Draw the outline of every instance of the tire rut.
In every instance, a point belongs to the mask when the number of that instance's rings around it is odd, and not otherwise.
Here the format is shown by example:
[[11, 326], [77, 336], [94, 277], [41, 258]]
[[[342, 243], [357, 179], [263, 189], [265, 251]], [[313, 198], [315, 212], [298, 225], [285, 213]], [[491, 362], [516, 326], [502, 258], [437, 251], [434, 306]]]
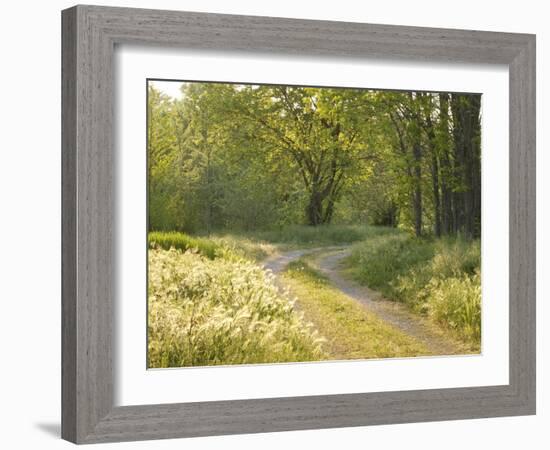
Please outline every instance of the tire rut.
[[[307, 255], [318, 254], [314, 259], [315, 268], [330, 280], [332, 284], [344, 294], [358, 302], [366, 309], [397, 329], [421, 342], [433, 355], [452, 355], [469, 353], [463, 345], [451, 339], [441, 330], [426, 318], [412, 312], [403, 304], [385, 299], [381, 294], [357, 283], [347, 278], [342, 275], [342, 261], [349, 256], [351, 251], [349, 247], [335, 246], [296, 250], [283, 253], [272, 257], [264, 262], [263, 267], [271, 271], [276, 275], [284, 270], [289, 263]], [[277, 284], [281, 284], [277, 278]]]

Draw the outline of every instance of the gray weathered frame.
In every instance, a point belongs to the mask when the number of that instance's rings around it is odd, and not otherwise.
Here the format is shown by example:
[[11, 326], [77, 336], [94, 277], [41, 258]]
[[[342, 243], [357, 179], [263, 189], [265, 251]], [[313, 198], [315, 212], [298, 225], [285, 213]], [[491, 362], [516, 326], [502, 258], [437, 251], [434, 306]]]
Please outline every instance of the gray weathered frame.
[[[534, 414], [535, 406], [535, 39], [533, 35], [320, 21], [88, 6], [75, 6], [62, 13], [62, 314], [62, 438], [78, 443], [85, 443], [264, 432]], [[168, 47], [356, 58], [375, 57], [424, 61], [505, 64], [509, 67], [510, 97], [510, 373], [509, 384], [499, 386], [228, 401], [114, 407], [112, 358], [114, 281], [113, 244], [113, 51], [117, 43], [147, 44]]]

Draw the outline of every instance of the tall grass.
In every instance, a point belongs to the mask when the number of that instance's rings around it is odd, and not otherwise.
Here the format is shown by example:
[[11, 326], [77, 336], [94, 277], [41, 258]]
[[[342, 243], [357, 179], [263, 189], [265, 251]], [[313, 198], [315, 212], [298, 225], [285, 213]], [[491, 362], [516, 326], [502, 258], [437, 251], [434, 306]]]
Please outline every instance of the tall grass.
[[393, 233], [372, 238], [354, 246], [349, 260], [355, 277], [362, 283], [382, 292], [388, 298], [407, 303], [414, 309], [430, 316], [436, 321], [456, 331], [458, 335], [475, 347], [479, 347], [481, 336], [481, 288], [480, 265], [480, 241], [469, 241], [459, 238], [429, 239], [419, 239], [400, 233]]
[[173, 248], [184, 251], [191, 251], [205, 256], [210, 259], [231, 255], [238, 256], [257, 261], [261, 260], [268, 256], [274, 252], [274, 247], [268, 243], [243, 237], [230, 235], [214, 235], [207, 238], [191, 236], [181, 232], [164, 232], [157, 231], [149, 233], [148, 237], [149, 247], [153, 248], [157, 247], [167, 250]]
[[475, 346], [479, 346], [481, 335], [481, 290], [480, 273], [476, 272], [473, 276], [452, 277], [444, 279], [433, 278], [423, 290], [422, 295], [428, 312], [435, 320], [446, 325], [459, 332], [467, 339], [472, 341]]
[[235, 364], [323, 360], [320, 337], [294, 308], [293, 302], [281, 294], [273, 282], [273, 276], [250, 261], [235, 256], [210, 259], [197, 253], [185, 252], [173, 248], [166, 250], [157, 247], [149, 249], [148, 322], [148, 366], [153, 368]]
[[251, 234], [258, 239], [273, 243], [279, 243], [303, 246], [318, 246], [335, 245], [351, 243], [363, 240], [369, 237], [394, 233], [390, 228], [361, 225], [321, 225], [316, 227], [304, 225], [290, 225], [282, 228], [268, 231], [258, 231]]
[[280, 244], [284, 247], [312, 247], [348, 244], [379, 236], [393, 235], [397, 232], [392, 228], [360, 225], [324, 225], [315, 227], [304, 225], [291, 225], [274, 230], [234, 233], [229, 234], [222, 232], [207, 237], [193, 236], [180, 232], [170, 232], [158, 231], [150, 232], [148, 236], [149, 246], [162, 248], [166, 250], [174, 248], [184, 251], [190, 250], [212, 259], [220, 256], [228, 251], [253, 260], [259, 261], [275, 252], [275, 245]]
[[219, 244], [209, 239], [203, 238], [193, 237], [184, 233], [178, 232], [161, 232], [157, 231], [148, 233], [148, 241], [150, 247], [159, 247], [166, 250], [173, 248], [184, 251], [192, 250], [211, 259], [215, 258], [217, 253], [221, 252], [221, 248]]

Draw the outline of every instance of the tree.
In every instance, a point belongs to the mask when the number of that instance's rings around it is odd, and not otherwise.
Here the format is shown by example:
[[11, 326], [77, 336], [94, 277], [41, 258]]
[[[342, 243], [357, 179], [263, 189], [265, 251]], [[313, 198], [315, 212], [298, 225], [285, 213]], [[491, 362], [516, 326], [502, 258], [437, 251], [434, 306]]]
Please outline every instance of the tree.
[[148, 109], [149, 228], [154, 229], [210, 232], [227, 229], [257, 230], [299, 223], [315, 226], [332, 223], [368, 223], [401, 227], [418, 236], [431, 233], [437, 236], [460, 233], [470, 238], [479, 237], [481, 222], [481, 149], [480, 96], [472, 94], [379, 91], [363, 89], [319, 88], [267, 85], [244, 85], [220, 83], [182, 83], [182, 100], [173, 100], [150, 87]]
[[437, 143], [439, 150], [440, 160], [441, 200], [441, 233], [447, 235], [453, 233], [455, 229], [453, 217], [452, 189], [453, 181], [452, 183], [453, 172], [451, 164], [452, 140], [450, 133], [449, 108], [449, 93], [439, 93], [440, 110], [440, 119], [437, 128]]
[[152, 87], [148, 89], [148, 127], [147, 131], [148, 155], [147, 160], [148, 164], [149, 216], [149, 229], [180, 229], [180, 223], [178, 219], [180, 206], [178, 199], [179, 193], [176, 172], [178, 153], [178, 138], [181, 134], [181, 130], [177, 121], [177, 116], [170, 97], [162, 94]]
[[348, 175], [364, 157], [364, 146], [356, 139], [358, 135], [356, 111], [350, 103], [350, 93], [343, 95], [338, 90], [328, 89], [279, 86], [248, 86], [238, 92], [233, 110], [244, 119], [258, 126], [257, 139], [268, 143], [276, 157], [288, 159], [296, 169], [303, 182], [308, 198], [305, 213], [307, 223], [313, 226], [332, 222], [335, 205], [339, 199]]
[[455, 167], [455, 179], [459, 182], [454, 192], [455, 222], [455, 231], [461, 231], [470, 238], [479, 236], [481, 231], [481, 192], [480, 139], [481, 135], [480, 112], [480, 95], [458, 94], [451, 94], [451, 108], [453, 120], [453, 132]]

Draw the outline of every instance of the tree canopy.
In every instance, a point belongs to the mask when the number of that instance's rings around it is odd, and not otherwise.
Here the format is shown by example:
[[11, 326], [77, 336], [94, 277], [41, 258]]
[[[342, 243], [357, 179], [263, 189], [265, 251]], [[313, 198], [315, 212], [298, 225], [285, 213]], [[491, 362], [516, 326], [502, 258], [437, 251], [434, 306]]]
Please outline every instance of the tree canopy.
[[162, 93], [150, 84], [148, 89], [149, 230], [176, 230], [207, 233], [222, 229], [257, 230], [299, 223], [315, 226], [331, 223], [367, 223], [400, 227], [420, 235], [433, 233], [439, 235], [460, 233], [468, 237], [479, 237], [481, 224], [480, 95], [468, 94], [383, 91], [364, 89], [206, 83], [181, 83], [182, 98], [176, 100]]

